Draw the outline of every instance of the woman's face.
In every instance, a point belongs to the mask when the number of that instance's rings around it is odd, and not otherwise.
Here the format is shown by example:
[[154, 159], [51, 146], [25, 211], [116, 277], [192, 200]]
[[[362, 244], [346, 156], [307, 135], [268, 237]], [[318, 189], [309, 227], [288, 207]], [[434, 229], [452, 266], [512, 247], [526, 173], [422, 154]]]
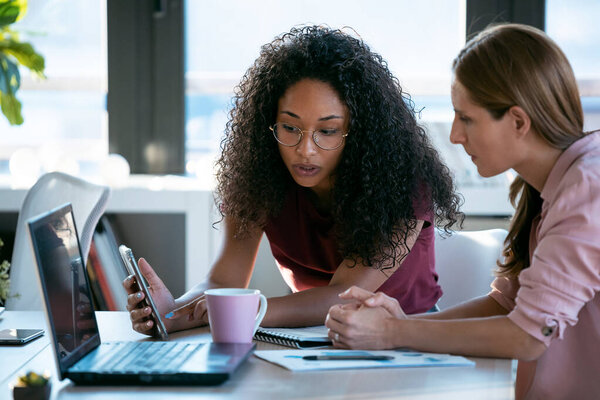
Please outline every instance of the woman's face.
[[477, 168], [479, 174], [484, 177], [489, 177], [497, 175], [513, 167], [517, 161], [513, 159], [517, 153], [512, 140], [512, 135], [508, 134], [511, 127], [511, 121], [506, 114], [499, 120], [493, 118], [491, 114], [484, 108], [472, 102], [466, 90], [460, 82], [454, 80], [451, 90], [452, 101], [455, 113], [450, 136], [450, 141], [455, 144], [461, 144]]
[[321, 81], [310, 79], [303, 79], [288, 88], [278, 102], [277, 118], [275, 122], [295, 126], [303, 131], [302, 139], [298, 145], [291, 147], [278, 144], [280, 154], [293, 179], [298, 185], [312, 189], [319, 197], [327, 195], [331, 191], [332, 177], [339, 163], [345, 144], [345, 139], [340, 147], [333, 150], [324, 150], [317, 146], [313, 140], [313, 132], [317, 130], [331, 130], [335, 129], [347, 132], [349, 125], [349, 110], [332, 86]]

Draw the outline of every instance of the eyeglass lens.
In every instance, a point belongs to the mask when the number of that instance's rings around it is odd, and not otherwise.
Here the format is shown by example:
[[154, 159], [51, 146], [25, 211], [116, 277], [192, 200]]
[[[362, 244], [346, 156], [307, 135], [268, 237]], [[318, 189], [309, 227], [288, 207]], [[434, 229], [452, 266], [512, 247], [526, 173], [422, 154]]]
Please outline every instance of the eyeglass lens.
[[[318, 146], [324, 149], [336, 149], [341, 145], [344, 135], [342, 131], [336, 128], [329, 129], [320, 129], [313, 132], [304, 131], [307, 133], [312, 133], [313, 139]], [[288, 146], [295, 146], [300, 142], [302, 135], [302, 130], [295, 126], [283, 123], [276, 123], [273, 127], [273, 132], [277, 140], [282, 144]]]

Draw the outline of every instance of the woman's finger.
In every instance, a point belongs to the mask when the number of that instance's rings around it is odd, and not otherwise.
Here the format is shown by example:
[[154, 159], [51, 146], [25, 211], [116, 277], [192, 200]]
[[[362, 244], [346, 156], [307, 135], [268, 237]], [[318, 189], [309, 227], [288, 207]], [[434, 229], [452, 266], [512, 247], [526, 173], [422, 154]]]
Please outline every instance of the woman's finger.
[[353, 286], [338, 295], [340, 298], [348, 300], [357, 300], [362, 302], [368, 299], [374, 295], [374, 293], [361, 288], [356, 286]]
[[133, 326], [134, 330], [135, 330], [140, 333], [148, 334], [148, 331], [152, 329], [154, 325], [153, 321], [152, 320], [148, 320], [140, 323], [134, 323]]
[[129, 294], [127, 297], [127, 306], [126, 306], [128, 311], [131, 311], [136, 309], [141, 301], [142, 301], [144, 297], [144, 293], [142, 292], [137, 292], [135, 293]]

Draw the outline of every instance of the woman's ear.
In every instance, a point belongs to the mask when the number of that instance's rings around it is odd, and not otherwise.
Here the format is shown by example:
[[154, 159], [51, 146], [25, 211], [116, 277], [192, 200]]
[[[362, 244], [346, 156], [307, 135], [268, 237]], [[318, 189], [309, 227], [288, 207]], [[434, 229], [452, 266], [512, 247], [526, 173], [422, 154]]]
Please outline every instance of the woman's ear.
[[524, 138], [531, 128], [531, 120], [527, 113], [519, 106], [513, 106], [506, 112], [512, 120], [512, 125], [516, 133], [518, 138]]

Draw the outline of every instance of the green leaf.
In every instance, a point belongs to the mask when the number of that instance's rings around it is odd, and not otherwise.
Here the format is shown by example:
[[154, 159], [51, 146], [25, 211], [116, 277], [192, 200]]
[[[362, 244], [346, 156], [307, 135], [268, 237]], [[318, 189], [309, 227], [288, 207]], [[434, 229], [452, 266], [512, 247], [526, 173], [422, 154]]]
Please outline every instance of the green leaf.
[[23, 118], [21, 112], [21, 104], [17, 98], [12, 94], [0, 93], [0, 101], [1, 109], [4, 114], [11, 125], [21, 125], [23, 122]]
[[0, 55], [0, 92], [10, 94], [15, 94], [20, 86], [20, 74], [17, 65], [7, 57], [1, 54]]
[[22, 43], [11, 39], [0, 44], [0, 48], [5, 54], [13, 56], [20, 64], [30, 69], [34, 73], [42, 78], [44, 77], [43, 73], [45, 68], [45, 62], [44, 57], [37, 53], [31, 44], [27, 43]]
[[15, 22], [23, 17], [27, 10], [27, 0], [0, 0], [0, 27], [6, 26], [11, 24]]

